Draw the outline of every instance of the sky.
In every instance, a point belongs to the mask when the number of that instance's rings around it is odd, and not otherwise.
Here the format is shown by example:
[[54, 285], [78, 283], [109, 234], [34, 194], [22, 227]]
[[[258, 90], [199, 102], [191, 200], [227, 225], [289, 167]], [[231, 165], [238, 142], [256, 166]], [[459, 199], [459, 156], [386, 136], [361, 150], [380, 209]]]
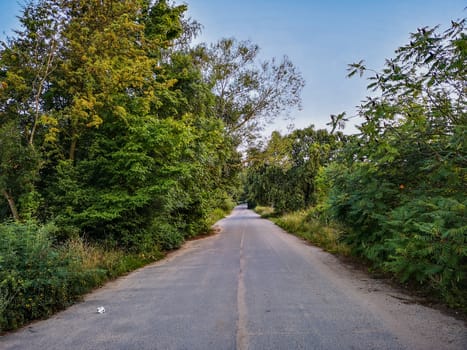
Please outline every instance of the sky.
[[[259, 45], [261, 59], [280, 58], [287, 54], [307, 82], [302, 94], [302, 109], [291, 112], [292, 121], [296, 128], [303, 128], [313, 124], [318, 128], [325, 128], [330, 115], [345, 112], [350, 119], [345, 130], [346, 134], [356, 132], [354, 125], [360, 122], [356, 108], [369, 93], [366, 89], [367, 81], [362, 78], [346, 78], [347, 65], [363, 59], [368, 67], [378, 70], [382, 68], [386, 58], [394, 57], [394, 50], [409, 42], [409, 34], [421, 27], [438, 25], [446, 29], [452, 20], [467, 17], [467, 0], [263, 0], [175, 0], [176, 4], [187, 3], [189, 16], [203, 24], [203, 31], [197, 41], [211, 43], [223, 38], [233, 37], [239, 40], [249, 40]], [[0, 0], [0, 40], [11, 34], [11, 28], [17, 28], [20, 9], [17, 0]], [[290, 122], [279, 116], [274, 124], [267, 127], [265, 135], [274, 130], [285, 132]]]

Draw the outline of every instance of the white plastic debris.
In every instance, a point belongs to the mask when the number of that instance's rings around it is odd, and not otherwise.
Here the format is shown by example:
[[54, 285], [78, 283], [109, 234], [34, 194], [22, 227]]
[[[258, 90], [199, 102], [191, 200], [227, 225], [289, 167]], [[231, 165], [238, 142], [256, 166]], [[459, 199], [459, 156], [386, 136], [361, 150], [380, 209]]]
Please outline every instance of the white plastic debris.
[[103, 306], [99, 306], [98, 308], [97, 306], [97, 313], [101, 314], [105, 313], [105, 308]]

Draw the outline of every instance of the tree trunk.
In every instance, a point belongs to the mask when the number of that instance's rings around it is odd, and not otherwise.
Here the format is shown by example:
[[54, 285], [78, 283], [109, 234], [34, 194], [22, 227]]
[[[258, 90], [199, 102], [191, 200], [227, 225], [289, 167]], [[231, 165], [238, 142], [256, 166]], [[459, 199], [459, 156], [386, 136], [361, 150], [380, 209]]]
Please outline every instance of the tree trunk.
[[12, 214], [15, 221], [19, 221], [20, 219], [16, 206], [14, 199], [8, 192], [7, 190], [2, 190], [2, 193], [3, 195], [6, 199], [8, 203]]
[[77, 137], [75, 136], [73, 136], [71, 141], [69, 153], [69, 161], [70, 159], [73, 163], [75, 159], [76, 148], [77, 144]]

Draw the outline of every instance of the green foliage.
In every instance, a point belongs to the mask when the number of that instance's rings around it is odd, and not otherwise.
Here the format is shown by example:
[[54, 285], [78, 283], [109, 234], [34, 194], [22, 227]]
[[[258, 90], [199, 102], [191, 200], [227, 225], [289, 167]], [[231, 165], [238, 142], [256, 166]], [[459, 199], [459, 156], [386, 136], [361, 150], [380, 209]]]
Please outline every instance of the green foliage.
[[0, 325], [1, 329], [10, 329], [18, 327], [30, 320], [47, 316], [71, 303], [76, 297], [95, 285], [95, 279], [101, 279], [100, 275], [106, 273], [98, 271], [87, 271], [79, 269], [80, 257], [72, 254], [64, 249], [53, 248], [51, 237], [57, 232], [57, 227], [50, 225], [40, 227], [33, 223], [19, 224], [5, 224], [0, 225], [0, 259], [2, 268], [0, 274], [2, 295], [9, 297], [1, 314]]
[[5, 217], [11, 217], [16, 220], [30, 217], [36, 214], [39, 200], [38, 195], [34, 187], [34, 182], [37, 178], [40, 161], [37, 154], [22, 138], [13, 122], [6, 122], [0, 125], [0, 193], [5, 200], [5, 204], [9, 206], [5, 213]]
[[275, 213], [273, 208], [269, 207], [258, 207], [254, 210], [264, 218], [270, 218], [276, 224], [288, 232], [297, 236], [305, 240], [330, 252], [347, 256], [350, 252], [349, 247], [341, 241], [342, 228], [335, 224], [331, 225], [322, 221], [319, 214], [315, 208], [282, 214]]
[[[41, 198], [40, 194], [36, 191], [35, 186], [42, 163], [42, 156], [37, 149], [39, 145], [37, 138], [43, 138], [49, 127], [54, 127], [49, 124], [42, 108], [42, 101], [47, 92], [46, 80], [56, 65], [57, 45], [56, 29], [58, 24], [51, 4], [44, 1], [39, 1], [35, 4], [31, 2], [24, 6], [24, 16], [19, 19], [23, 26], [23, 31], [17, 31], [18, 38], [1, 44], [0, 55], [0, 192], [10, 208], [3, 217], [12, 217], [16, 220], [23, 218], [29, 218], [37, 214]], [[2, 200], [0, 207], [4, 205]]]
[[147, 6], [146, 10], [148, 12], [144, 19], [145, 29], [145, 33], [148, 38], [156, 39], [158, 44], [164, 47], [169, 47], [172, 41], [178, 38], [183, 34], [184, 28], [182, 18], [183, 14], [187, 11], [187, 5], [182, 5], [174, 7], [170, 6], [165, 0], [159, 0], [155, 2], [154, 6]]
[[[352, 247], [354, 252], [367, 258], [381, 268], [395, 273], [402, 282], [416, 281], [435, 292], [451, 306], [467, 308], [466, 280], [466, 252], [467, 242], [465, 206], [466, 154], [466, 118], [465, 71], [466, 61], [464, 21], [452, 22], [451, 28], [441, 33], [435, 28], [423, 28], [411, 35], [411, 43], [398, 49], [395, 58], [387, 60], [385, 69], [370, 77], [370, 88], [380, 92], [379, 96], [370, 98], [361, 105], [359, 114], [366, 119], [360, 127], [360, 135], [354, 136], [340, 154], [337, 163], [326, 169], [321, 178], [323, 204], [321, 210], [349, 228], [343, 238]], [[362, 61], [350, 66], [350, 75], [357, 73], [364, 74], [367, 70]]]
[[[224, 206], [225, 199], [235, 193], [240, 157], [231, 138], [226, 135], [223, 122], [213, 112], [215, 99], [195, 57], [186, 49], [176, 49], [181, 42], [193, 35], [196, 26], [183, 18], [187, 5], [173, 6], [164, 1], [150, 2], [141, 0], [103, 3], [79, 1], [39, 1], [26, 6], [22, 21], [25, 29], [4, 45], [1, 54], [1, 100], [5, 103], [1, 109], [0, 128], [2, 147], [0, 153], [0, 189], [4, 199], [0, 213], [11, 212], [15, 219], [38, 216], [45, 221], [52, 219], [63, 228], [59, 234], [62, 241], [73, 236], [75, 230], [85, 232], [89, 238], [135, 251], [144, 250], [160, 241], [155, 236], [174, 235], [170, 250], [179, 245], [184, 238], [193, 236], [207, 229], [207, 215], [218, 206]], [[164, 219], [154, 234], [154, 222]]]
[[52, 223], [45, 225], [39, 225], [33, 222], [26, 223], [4, 223], [0, 225], [0, 330], [15, 329], [32, 320], [46, 317], [76, 301], [83, 294], [100, 285], [107, 280], [121, 275], [160, 258], [162, 254], [154, 248], [148, 252], [136, 254], [130, 254], [114, 250], [105, 250], [85, 244], [82, 240], [76, 238], [61, 246], [56, 246], [54, 237], [59, 236], [60, 229]]
[[162, 217], [160, 221], [156, 219], [152, 227], [151, 226], [151, 231], [153, 236], [153, 240], [161, 250], [168, 251], [173, 250], [178, 248], [182, 245], [184, 241], [184, 237], [181, 231], [176, 227], [171, 224], [167, 223]]
[[373, 90], [372, 97], [362, 102], [359, 112], [364, 121], [359, 128], [360, 133], [342, 140], [333, 133], [346, 121], [344, 113], [331, 117], [330, 125], [333, 132], [319, 136], [317, 131], [304, 129], [284, 137], [274, 133], [265, 148], [249, 150], [249, 167], [246, 178], [246, 190], [250, 200], [259, 204], [274, 206], [276, 212], [288, 212], [313, 206], [312, 211], [294, 212], [276, 219], [278, 224], [312, 242], [326, 246], [325, 228], [337, 224], [341, 229], [335, 239], [349, 248], [351, 252], [373, 263], [376, 268], [395, 274], [401, 282], [418, 284], [452, 306], [467, 309], [467, 240], [465, 207], [467, 134], [466, 103], [466, 78], [467, 57], [464, 19], [453, 23], [444, 33], [437, 28], [422, 28], [412, 35], [410, 44], [398, 48], [393, 59], [388, 59], [381, 73], [369, 70], [362, 61], [349, 66], [349, 76], [371, 72], [369, 88]]
[[352, 167], [334, 166], [327, 169], [326, 174], [330, 182], [326, 206], [328, 212], [330, 216], [348, 228], [347, 234], [343, 237], [344, 241], [353, 247], [355, 253], [363, 255], [370, 260], [378, 263], [385, 260], [388, 254], [383, 248], [376, 250], [374, 245], [387, 238], [387, 233], [381, 227], [382, 219], [398, 200], [399, 188], [397, 184], [392, 184], [385, 179], [384, 174], [379, 174], [377, 170], [371, 163], [355, 163]]
[[278, 132], [274, 132], [263, 150], [255, 148], [250, 149], [248, 156], [249, 166], [246, 178], [246, 191], [248, 201], [265, 206], [272, 206], [278, 213], [303, 209], [316, 204], [315, 178], [321, 168], [335, 157], [335, 153], [345, 139], [341, 133], [331, 134], [325, 130], [314, 130], [313, 125], [303, 130], [296, 130], [287, 136], [281, 136]]
[[270, 207], [260, 206], [256, 206], [252, 209], [262, 217], [265, 218], [269, 218], [274, 216], [274, 208]]
[[436, 197], [420, 197], [393, 210], [385, 224], [388, 231], [392, 233], [392, 239], [388, 239], [385, 243], [393, 253], [384, 265], [388, 270], [394, 272], [405, 282], [412, 278], [421, 283], [429, 285], [432, 289], [437, 291], [451, 304], [459, 307], [467, 305], [467, 297], [464, 292], [467, 288], [467, 224], [465, 219], [466, 213], [466, 202], [462, 203], [452, 198]]

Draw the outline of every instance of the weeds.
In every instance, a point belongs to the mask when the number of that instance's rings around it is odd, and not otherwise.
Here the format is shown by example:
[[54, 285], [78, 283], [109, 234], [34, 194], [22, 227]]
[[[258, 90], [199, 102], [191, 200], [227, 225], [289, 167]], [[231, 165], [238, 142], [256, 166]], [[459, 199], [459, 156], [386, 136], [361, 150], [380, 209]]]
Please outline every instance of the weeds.
[[332, 253], [348, 256], [351, 253], [349, 247], [340, 240], [342, 231], [338, 225], [323, 222], [315, 214], [314, 209], [305, 210], [288, 213], [279, 216], [275, 216], [274, 209], [270, 207], [256, 207], [255, 211], [263, 217], [272, 219], [271, 220], [276, 224], [288, 232], [297, 236]]
[[264, 218], [269, 218], [273, 216], [274, 214], [274, 208], [270, 207], [262, 206], [256, 206], [254, 210], [260, 215]]
[[98, 246], [87, 243], [80, 238], [73, 238], [65, 244], [58, 246], [54, 245], [53, 237], [57, 232], [58, 228], [52, 224], [42, 225], [31, 223], [5, 223], [0, 225], [0, 330], [11, 330], [19, 327], [33, 320], [47, 317], [71, 304], [77, 300], [84, 294], [101, 285], [106, 281], [135, 269], [162, 257], [162, 253], [155, 251], [148, 253], [132, 253], [116, 250], [105, 250]]

